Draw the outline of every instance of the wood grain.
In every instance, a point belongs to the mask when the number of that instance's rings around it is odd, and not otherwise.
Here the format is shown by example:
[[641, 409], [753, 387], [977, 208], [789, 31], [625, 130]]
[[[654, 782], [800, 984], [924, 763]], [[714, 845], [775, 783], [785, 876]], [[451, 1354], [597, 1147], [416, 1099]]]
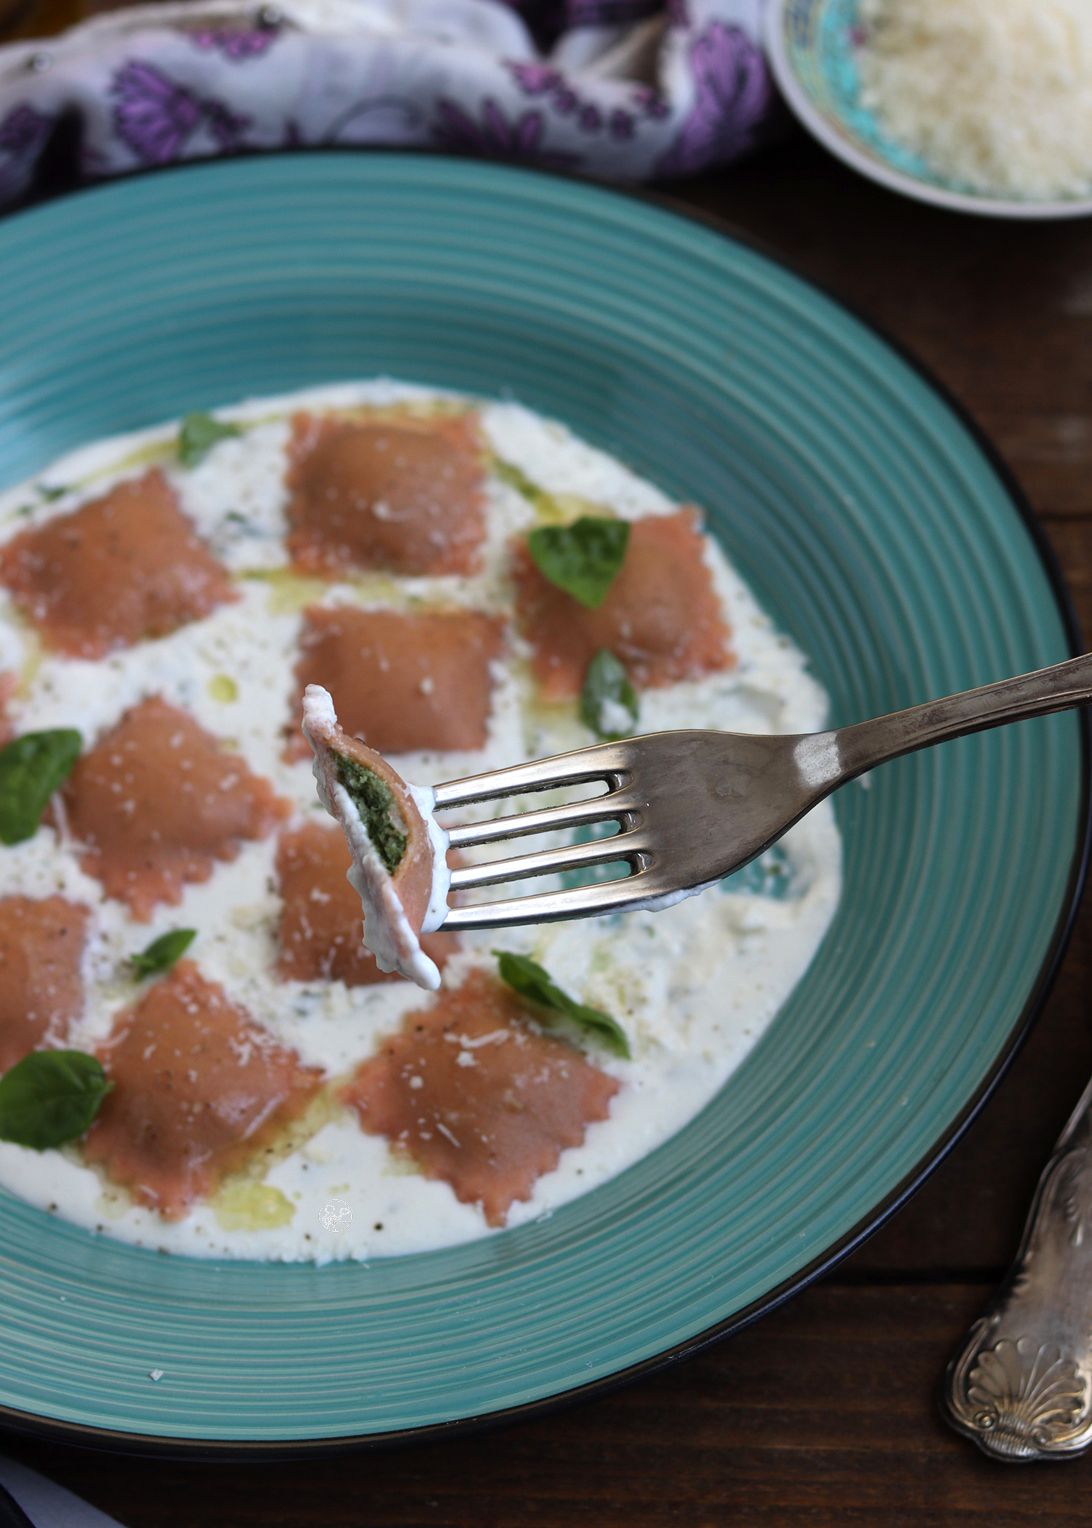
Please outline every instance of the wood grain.
[[966, 1528], [1039, 1523], [1066, 1525], [1092, 1522], [1087, 1462], [1013, 1468], [993, 1464], [948, 1429], [937, 1413], [937, 1383], [950, 1352], [988, 1293], [985, 1284], [853, 1286], [830, 1283], [813, 1289], [732, 1341], [610, 1398], [536, 1422], [449, 1443], [323, 1462], [237, 1466], [167, 1464], [21, 1446], [17, 1453], [133, 1528], [182, 1528], [189, 1525], [405, 1528], [541, 1528], [585, 1524], [593, 1528], [718, 1528], [724, 1525], [892, 1525], [919, 1528], [958, 1523]]
[[[131, 1528], [381, 1525], [385, 1528], [562, 1528], [680, 1528], [794, 1524], [988, 1528], [1092, 1523], [1092, 1459], [1026, 1467], [995, 1464], [949, 1430], [938, 1415], [937, 1394], [943, 1367], [1012, 1257], [1038, 1174], [1092, 1067], [1088, 996], [1092, 982], [1092, 909], [1086, 904], [1054, 991], [1034, 1033], [976, 1123], [910, 1204], [835, 1274], [729, 1342], [607, 1398], [530, 1423], [447, 1443], [320, 1462], [236, 1466], [129, 1460], [7, 1438], [8, 1451], [61, 1480]], [[1092, 220], [1036, 226], [977, 220], [906, 202], [856, 177], [799, 134], [749, 160], [673, 189], [674, 198], [692, 210], [713, 214], [843, 298], [921, 359], [989, 433], [1042, 517], [1085, 627], [1092, 628]], [[36, 31], [68, 21], [71, 0], [33, 0]]]

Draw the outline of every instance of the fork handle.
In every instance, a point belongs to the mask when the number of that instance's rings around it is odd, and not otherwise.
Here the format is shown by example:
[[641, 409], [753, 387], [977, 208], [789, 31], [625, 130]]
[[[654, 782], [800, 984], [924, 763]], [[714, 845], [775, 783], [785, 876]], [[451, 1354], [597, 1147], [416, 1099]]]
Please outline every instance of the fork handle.
[[835, 732], [843, 781], [899, 756], [947, 740], [1022, 719], [1068, 709], [1092, 702], [1092, 654], [1085, 654], [1043, 669], [997, 682], [839, 729]]
[[1013, 1268], [948, 1366], [943, 1399], [949, 1421], [993, 1457], [1013, 1461], [1067, 1457], [1085, 1452], [1092, 1443], [1092, 1238], [1086, 1234], [1092, 1218], [1092, 1085], [1090, 1081], [1043, 1172]]

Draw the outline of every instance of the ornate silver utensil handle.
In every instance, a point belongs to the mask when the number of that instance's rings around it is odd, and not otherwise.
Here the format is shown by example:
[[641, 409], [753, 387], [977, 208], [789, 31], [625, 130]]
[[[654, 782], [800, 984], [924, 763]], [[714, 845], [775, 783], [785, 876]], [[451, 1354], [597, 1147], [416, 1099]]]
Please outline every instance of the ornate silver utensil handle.
[[943, 1397], [950, 1422], [992, 1456], [1016, 1463], [1081, 1454], [1092, 1442], [1092, 1084], [1090, 1080], [1041, 1177], [1013, 1268], [947, 1370]]

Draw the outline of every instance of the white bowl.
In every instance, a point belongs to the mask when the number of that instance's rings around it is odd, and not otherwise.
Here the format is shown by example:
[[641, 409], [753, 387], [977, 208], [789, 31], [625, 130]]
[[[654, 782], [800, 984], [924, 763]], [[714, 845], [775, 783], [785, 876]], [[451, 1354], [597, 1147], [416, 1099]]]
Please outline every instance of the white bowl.
[[770, 65], [780, 90], [798, 119], [825, 147], [856, 170], [892, 190], [935, 205], [979, 215], [1028, 220], [1071, 218], [1092, 214], [1092, 197], [1051, 200], [993, 198], [946, 182], [918, 158], [884, 136], [873, 113], [860, 104], [853, 38], [858, 12], [858, 0], [766, 0], [765, 41]]

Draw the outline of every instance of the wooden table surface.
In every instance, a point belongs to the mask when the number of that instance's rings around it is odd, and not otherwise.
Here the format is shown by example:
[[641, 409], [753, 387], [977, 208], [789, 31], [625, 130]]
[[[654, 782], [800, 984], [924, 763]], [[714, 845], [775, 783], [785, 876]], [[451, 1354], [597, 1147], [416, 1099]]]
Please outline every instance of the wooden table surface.
[[[1092, 907], [1087, 897], [1059, 978], [1034, 1032], [976, 1123], [909, 1205], [834, 1273], [740, 1335], [609, 1398], [462, 1440], [318, 1462], [219, 1465], [128, 1459], [0, 1437], [0, 1447], [82, 1494], [130, 1528], [375, 1525], [379, 1528], [569, 1528], [718, 1528], [722, 1525], [1008, 1525], [1092, 1523], [1092, 1459], [1017, 1466], [993, 1463], [945, 1426], [938, 1409], [938, 1386], [947, 1360], [1012, 1259], [1037, 1176], [1092, 1067], [1089, 991], [1092, 968]], [[1092, 219], [1037, 225], [971, 219], [913, 204], [867, 183], [798, 134], [737, 165], [672, 188], [678, 202], [716, 214], [845, 299], [919, 356], [976, 417], [1024, 486], [1055, 547], [1085, 631], [1092, 629]], [[68, 18], [69, 2], [27, 9], [7, 34], [41, 32]]]

